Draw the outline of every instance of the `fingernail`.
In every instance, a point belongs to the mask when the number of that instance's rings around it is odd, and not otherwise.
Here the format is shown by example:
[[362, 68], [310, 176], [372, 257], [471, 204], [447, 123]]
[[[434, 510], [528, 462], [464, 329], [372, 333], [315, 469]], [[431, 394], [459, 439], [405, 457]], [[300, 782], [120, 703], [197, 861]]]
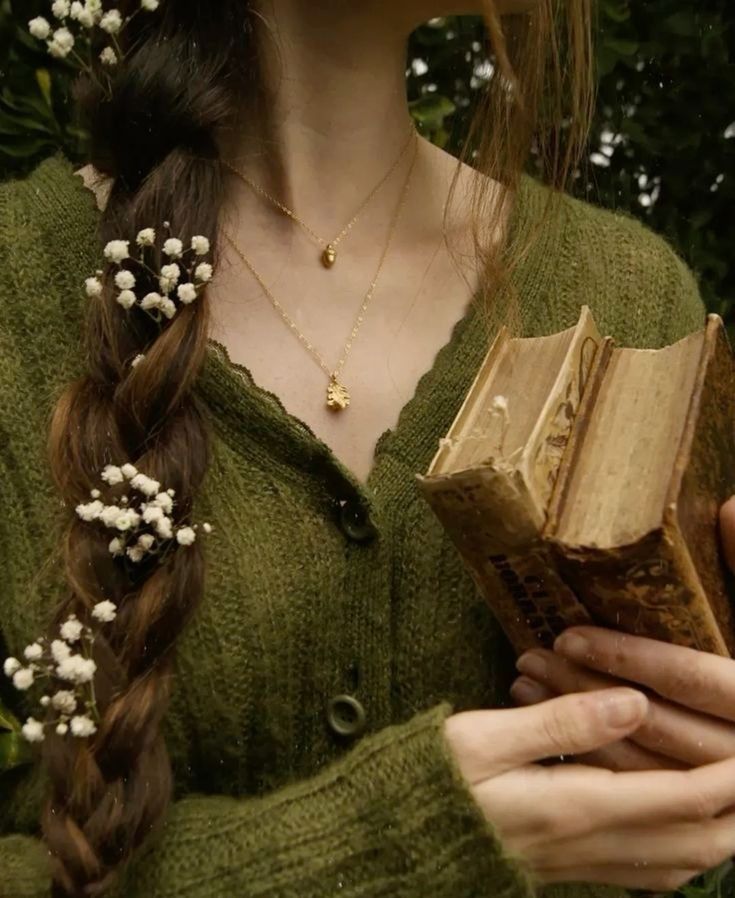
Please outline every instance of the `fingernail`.
[[547, 671], [547, 662], [543, 657], [534, 652], [527, 652], [520, 657], [516, 663], [516, 668], [521, 672], [527, 674], [531, 677], [537, 679], [544, 679]]
[[610, 690], [610, 694], [602, 697], [599, 701], [599, 707], [605, 721], [610, 725], [618, 727], [626, 726], [640, 718], [644, 707], [647, 702], [643, 694], [632, 691], [616, 691]]
[[540, 700], [544, 697], [545, 693], [542, 687], [537, 683], [526, 677], [519, 677], [513, 684], [510, 689], [511, 696], [517, 701], [521, 703], [534, 703]]
[[559, 651], [563, 654], [578, 658], [583, 658], [588, 654], [590, 647], [590, 643], [588, 639], [576, 633], [563, 633], [554, 641], [554, 650]]

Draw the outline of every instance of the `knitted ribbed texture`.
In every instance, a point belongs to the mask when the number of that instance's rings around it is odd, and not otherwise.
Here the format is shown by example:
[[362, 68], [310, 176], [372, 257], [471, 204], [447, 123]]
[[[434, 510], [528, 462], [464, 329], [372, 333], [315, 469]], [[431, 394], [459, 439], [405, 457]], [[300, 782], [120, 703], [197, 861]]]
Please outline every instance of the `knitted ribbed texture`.
[[[207, 542], [208, 572], [204, 604], [180, 642], [174, 696], [164, 723], [175, 771], [176, 794], [162, 830], [135, 859], [116, 890], [116, 898], [243, 896], [459, 898], [596, 898], [625, 896], [625, 890], [576, 885], [534, 890], [532, 881], [485, 821], [446, 746], [441, 721], [452, 710], [506, 705], [513, 672], [511, 649], [416, 486], [414, 474], [425, 469], [466, 393], [487, 348], [487, 328], [476, 303], [460, 322], [401, 414], [397, 427], [381, 437], [367, 486], [361, 484], [320, 439], [212, 344], [196, 389], [213, 427], [213, 459], [192, 516], [217, 528]], [[42, 630], [61, 587], [53, 518], [58, 505], [44, 459], [48, 414], [65, 383], [85, 370], [79, 341], [84, 279], [100, 266], [95, 200], [67, 161], [57, 155], [42, 162], [28, 178], [0, 186], [0, 631], [8, 654], [16, 654]], [[576, 322], [581, 304], [589, 304], [601, 329], [627, 345], [657, 347], [702, 326], [705, 315], [693, 276], [667, 244], [634, 219], [565, 198], [559, 218], [544, 231], [515, 274], [528, 336], [558, 331]], [[36, 824], [43, 786], [39, 764], [1, 777], [0, 794], [0, 894], [0, 898], [39, 898], [48, 894], [48, 876]], [[324, 710], [331, 697], [346, 693], [360, 701], [367, 715], [367, 731], [357, 739], [336, 735]], [[346, 498], [365, 508], [378, 532], [372, 543], [354, 542], [340, 525], [337, 503]], [[512, 225], [521, 234], [538, 218], [548, 190], [525, 177]], [[21, 718], [29, 711], [7, 692]]]

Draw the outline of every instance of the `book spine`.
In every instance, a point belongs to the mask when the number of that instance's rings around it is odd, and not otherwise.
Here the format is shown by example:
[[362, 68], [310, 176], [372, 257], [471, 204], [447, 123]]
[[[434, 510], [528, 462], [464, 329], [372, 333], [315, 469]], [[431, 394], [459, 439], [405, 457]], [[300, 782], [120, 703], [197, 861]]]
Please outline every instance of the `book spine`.
[[558, 574], [550, 548], [540, 539], [540, 528], [530, 494], [519, 472], [487, 466], [450, 475], [416, 476], [422, 492], [458, 550], [478, 587], [515, 650], [520, 653], [541, 646], [549, 648], [558, 634], [570, 626], [592, 623], [590, 616]]
[[729, 655], [727, 644], [697, 577], [693, 576], [688, 554], [678, 531], [659, 528], [633, 544], [606, 550], [590, 547], [574, 547], [550, 540], [558, 570], [582, 601], [596, 624], [629, 633], [693, 648], [725, 656]]

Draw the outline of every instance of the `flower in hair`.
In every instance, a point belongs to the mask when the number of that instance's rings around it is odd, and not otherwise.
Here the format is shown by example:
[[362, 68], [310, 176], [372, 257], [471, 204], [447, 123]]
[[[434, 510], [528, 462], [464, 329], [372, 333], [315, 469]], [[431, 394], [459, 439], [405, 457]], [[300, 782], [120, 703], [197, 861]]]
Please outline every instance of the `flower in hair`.
[[[103, 253], [105, 259], [117, 268], [113, 278], [114, 285], [119, 291], [114, 299], [126, 312], [136, 306], [153, 318], [157, 323], [173, 318], [179, 308], [195, 301], [214, 274], [212, 263], [202, 260], [211, 250], [210, 240], [202, 235], [194, 235], [187, 247], [180, 238], [169, 236], [163, 241], [160, 255], [168, 261], [157, 269], [151, 267], [149, 253], [156, 248], [157, 230], [149, 227], [139, 230], [133, 246], [131, 240], [113, 239], [105, 245]], [[86, 294], [93, 299], [103, 294], [102, 271], [97, 271], [95, 276], [85, 279]], [[164, 222], [164, 230], [170, 227], [169, 222]], [[132, 364], [136, 364], [141, 360], [139, 355]], [[156, 288], [150, 291], [151, 280]]]
[[45, 682], [45, 688], [39, 702], [45, 720], [30, 716], [21, 728], [21, 734], [29, 742], [44, 741], [46, 728], [53, 728], [57, 734], [62, 736], [68, 733], [77, 738], [86, 738], [96, 733], [99, 717], [95, 698], [94, 681], [96, 664], [92, 657], [94, 642], [103, 626], [114, 621], [117, 614], [117, 606], [108, 599], [93, 605], [90, 615], [91, 624], [84, 623], [73, 613], [59, 626], [59, 638], [50, 641], [43, 636], [24, 648], [23, 656], [29, 662], [25, 667], [18, 658], [10, 657], [5, 660], [3, 667], [4, 674], [11, 679], [16, 689], [24, 692]]
[[[103, 11], [101, 0], [73, 0], [55, 0], [51, 5], [51, 14], [61, 26], [55, 28], [44, 16], [37, 16], [28, 22], [29, 33], [35, 38], [45, 41], [49, 54], [58, 59], [72, 58], [74, 66], [86, 72], [96, 81], [97, 77], [92, 61], [92, 48], [98, 35], [103, 35], [105, 40], [111, 40], [111, 44], [106, 45], [97, 56], [105, 69], [113, 68], [124, 56], [117, 37], [138, 12], [155, 12], [160, 5], [159, 0], [141, 0], [138, 8], [125, 18], [116, 7]], [[102, 83], [102, 87], [109, 95], [109, 83]]]
[[[91, 502], [79, 504], [76, 508], [77, 517], [89, 523], [97, 522], [114, 533], [108, 544], [108, 550], [113, 557], [127, 559], [137, 565], [151, 557], [158, 556], [159, 563], [163, 562], [174, 545], [190, 546], [195, 542], [199, 525], [182, 524], [177, 526], [174, 521], [175, 493], [174, 489], [164, 489], [160, 482], [138, 470], [134, 465], [128, 463], [121, 466], [108, 464], [101, 473], [101, 478], [110, 488], [124, 484], [125, 494], [118, 499], [119, 503], [105, 504], [100, 497], [100, 489], [91, 490]], [[210, 523], [203, 523], [202, 528], [207, 535], [213, 531]], [[98, 614], [102, 614], [105, 609], [99, 609]]]

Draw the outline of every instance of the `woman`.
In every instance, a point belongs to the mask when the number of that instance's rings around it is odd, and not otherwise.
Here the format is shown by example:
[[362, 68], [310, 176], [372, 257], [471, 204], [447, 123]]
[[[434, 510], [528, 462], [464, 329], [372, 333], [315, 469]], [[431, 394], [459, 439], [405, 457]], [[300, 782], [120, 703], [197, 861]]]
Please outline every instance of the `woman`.
[[[568, 327], [588, 302], [602, 330], [630, 345], [662, 346], [701, 326], [704, 311], [692, 276], [664, 241], [630, 218], [573, 201], [521, 175], [544, 90], [553, 121], [536, 141], [556, 184], [575, 165], [589, 108], [589, 13], [583, 0], [570, 0], [560, 23], [549, 0], [492, 3], [366, 0], [250, 0], [163, 0], [144, 7], [119, 33], [120, 58], [105, 95], [106, 62], [80, 84], [79, 100], [94, 139], [90, 164], [79, 175], [58, 155], [1, 189], [3, 290], [0, 306], [1, 497], [14, 525], [3, 530], [0, 626], [11, 659], [42, 630], [70, 644], [84, 622], [95, 626], [96, 725], [86, 735], [48, 729], [42, 744], [44, 761], [3, 774], [0, 897], [27, 898], [54, 895], [241, 896], [626, 896], [626, 888], [673, 889], [735, 852], [735, 731], [735, 662], [589, 628], [592, 645], [565, 660], [564, 642], [512, 690], [522, 708], [504, 708], [514, 673], [510, 647], [414, 484], [459, 408], [498, 321], [512, 318], [531, 336]], [[409, 132], [403, 72], [407, 34], [431, 15], [485, 12], [503, 78], [493, 79], [476, 186], [469, 168]], [[176, 523], [211, 522], [212, 534], [179, 542], [163, 562], [118, 551], [85, 502], [128, 502], [125, 467], [174, 490]], [[126, 247], [154, 248], [161, 266], [163, 234], [216, 261], [212, 283], [166, 293], [157, 278], [178, 276], [133, 268]], [[567, 33], [565, 64], [554, 53], [553, 22]], [[589, 762], [548, 766], [536, 762], [561, 753]], [[650, 686], [666, 697], [656, 702], [620, 680]], [[571, 99], [573, 127], [562, 129], [562, 98]], [[702, 674], [685, 690], [680, 670]], [[566, 129], [568, 153], [553, 155]], [[19, 715], [33, 709], [14, 695]]]

